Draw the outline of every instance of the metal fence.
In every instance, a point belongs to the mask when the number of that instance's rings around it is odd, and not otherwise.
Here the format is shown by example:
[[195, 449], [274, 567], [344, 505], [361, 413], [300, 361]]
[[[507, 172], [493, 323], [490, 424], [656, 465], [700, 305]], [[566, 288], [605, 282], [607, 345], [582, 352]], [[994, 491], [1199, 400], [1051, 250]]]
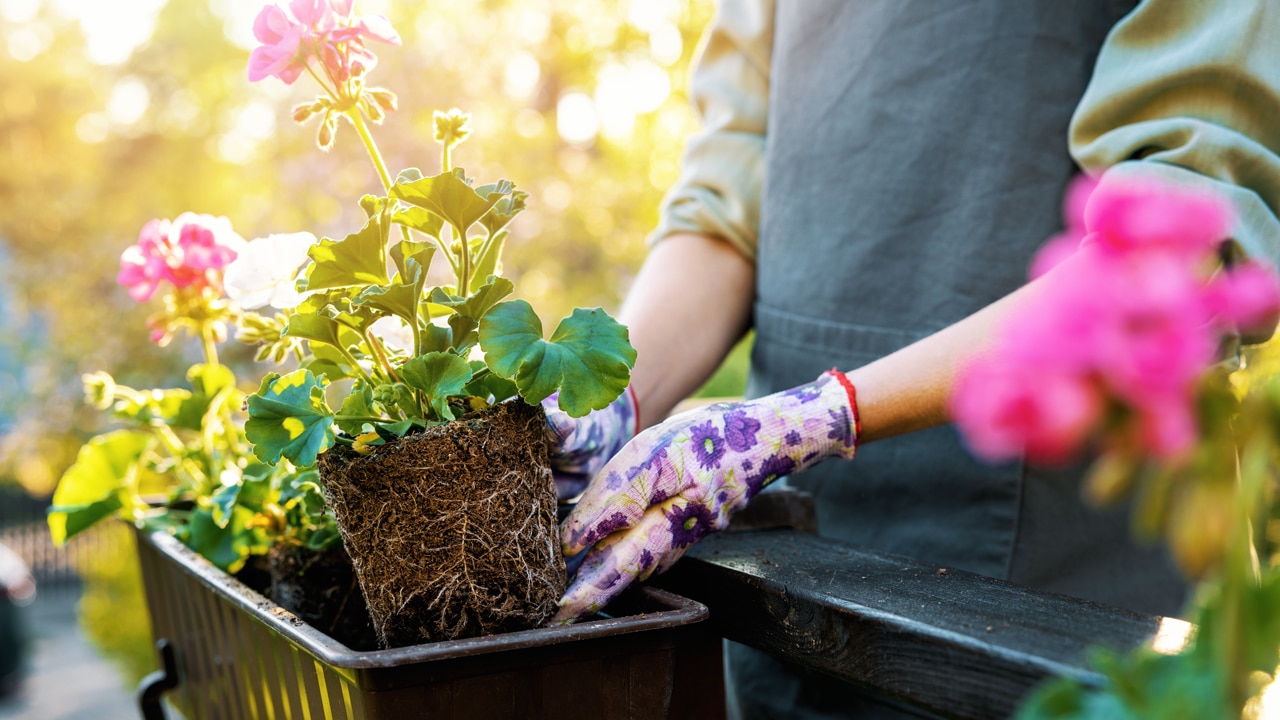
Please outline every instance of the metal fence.
[[50, 498], [34, 498], [15, 488], [0, 488], [0, 542], [16, 553], [28, 566], [37, 584], [38, 597], [50, 597], [61, 594], [81, 592], [82, 571], [89, 562], [115, 561], [130, 549], [120, 540], [121, 534], [104, 524], [93, 527], [77, 535], [60, 548], [54, 545], [45, 517], [50, 502]]

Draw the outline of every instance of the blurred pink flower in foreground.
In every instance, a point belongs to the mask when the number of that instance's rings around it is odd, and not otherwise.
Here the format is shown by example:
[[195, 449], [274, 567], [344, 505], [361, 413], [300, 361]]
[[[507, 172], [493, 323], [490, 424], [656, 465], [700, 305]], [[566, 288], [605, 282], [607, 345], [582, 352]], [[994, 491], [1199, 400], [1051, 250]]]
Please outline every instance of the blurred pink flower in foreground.
[[1033, 462], [1053, 464], [1068, 461], [1094, 433], [1108, 403], [1124, 408], [1133, 419], [1134, 436], [1152, 454], [1169, 459], [1186, 451], [1196, 442], [1195, 389], [1198, 378], [1213, 364], [1224, 334], [1269, 324], [1280, 309], [1280, 283], [1273, 271], [1250, 261], [1212, 275], [1218, 246], [1227, 236], [1232, 218], [1226, 205], [1214, 196], [1156, 183], [1113, 186], [1097, 193], [1092, 184], [1076, 183], [1066, 197], [1067, 230], [1051, 239], [1032, 262], [1031, 277], [1040, 279], [1033, 299], [1013, 314], [998, 335], [993, 349], [961, 370], [952, 400], [952, 413], [975, 453], [991, 460], [1008, 460], [1024, 455]]
[[117, 281], [128, 289], [132, 299], [141, 302], [149, 301], [163, 281], [177, 288], [212, 289], [221, 294], [223, 269], [236, 258], [245, 243], [235, 232], [226, 218], [186, 212], [174, 220], [160, 219], [149, 221], [141, 231], [137, 244], [126, 249], [121, 257], [121, 266]]
[[255, 82], [274, 75], [287, 84], [293, 84], [313, 60], [335, 86], [362, 74], [375, 67], [377, 58], [365, 45], [366, 39], [397, 45], [402, 41], [385, 16], [354, 16], [353, 0], [291, 0], [287, 10], [274, 3], [263, 8], [254, 21], [254, 36], [263, 44], [253, 50], [250, 57], [248, 75], [250, 81]]

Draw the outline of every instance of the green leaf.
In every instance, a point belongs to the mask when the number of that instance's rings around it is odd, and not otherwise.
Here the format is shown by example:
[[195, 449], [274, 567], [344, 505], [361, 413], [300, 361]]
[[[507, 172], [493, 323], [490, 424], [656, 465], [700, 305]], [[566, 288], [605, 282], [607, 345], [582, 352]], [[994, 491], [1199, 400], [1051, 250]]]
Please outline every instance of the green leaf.
[[93, 438], [80, 448], [76, 461], [62, 476], [53, 496], [48, 521], [54, 543], [60, 546], [73, 536], [124, 507], [123, 494], [140, 458], [153, 441], [149, 433], [127, 430], [118, 430]]
[[[362, 343], [360, 333], [375, 321], [377, 316], [372, 308], [359, 308], [352, 312], [344, 312], [329, 304], [318, 314], [296, 314], [289, 316], [284, 332], [287, 336], [305, 339], [339, 348], [349, 349]], [[342, 363], [347, 363], [347, 359], [339, 354]]]
[[306, 358], [300, 363], [300, 368], [309, 370], [318, 377], [323, 376], [327, 381], [331, 382], [356, 376], [353, 371], [348, 360], [333, 346], [322, 344], [311, 344], [311, 356]]
[[449, 296], [442, 293], [438, 295], [434, 290], [431, 296], [433, 301], [451, 308], [459, 315], [480, 321], [486, 313], [514, 291], [514, 284], [508, 279], [490, 275], [480, 287], [465, 299]]
[[186, 541], [189, 547], [228, 573], [235, 573], [242, 567], [249, 555], [258, 552], [265, 552], [269, 545], [265, 533], [259, 530], [246, 528], [246, 524], [255, 514], [251, 511], [239, 506], [232, 508], [230, 519], [222, 527], [216, 522], [210, 509], [201, 508], [192, 514]]
[[[363, 380], [357, 380], [354, 384], [351, 392], [342, 403], [339, 415], [376, 417], [381, 415], [380, 410], [375, 408], [372, 392]], [[362, 433], [364, 424], [369, 421], [359, 420], [346, 420], [338, 419], [337, 424], [344, 433], [353, 437]]]
[[483, 369], [488, 369], [482, 361], [472, 361], [471, 365], [473, 370], [473, 378], [464, 389], [464, 394], [481, 398], [494, 403], [503, 401], [518, 395], [518, 388], [514, 382], [490, 372], [479, 373]]
[[178, 410], [168, 423], [173, 426], [199, 431], [205, 427], [206, 416], [214, 399], [224, 391], [230, 392], [235, 390], [235, 374], [230, 368], [221, 365], [211, 366], [203, 364], [196, 364], [188, 371], [187, 378], [192, 386], [193, 391], [181, 401]]
[[439, 240], [444, 223], [443, 218], [423, 208], [414, 206], [400, 206], [394, 211], [392, 220], [404, 226]]
[[268, 477], [254, 477], [245, 473], [240, 482], [221, 486], [210, 499], [211, 518], [219, 528], [225, 528], [232, 519], [234, 507], [243, 507], [254, 513], [260, 512], [270, 485]]
[[[183, 404], [191, 399], [190, 391], [183, 389], [171, 389], [165, 390], [153, 389], [137, 391], [135, 396], [118, 398], [112, 407], [112, 415], [120, 419], [127, 420], [139, 425], [174, 424], [187, 420], [183, 414]], [[198, 424], [191, 429], [199, 429]]]
[[437, 249], [433, 243], [404, 240], [391, 247], [390, 254], [400, 275], [398, 282], [406, 282], [405, 278], [417, 280], [415, 273], [409, 266], [409, 260], [416, 262], [424, 275]]
[[488, 231], [491, 236], [500, 231], [513, 220], [515, 216], [525, 209], [525, 201], [528, 195], [525, 191], [513, 190], [510, 194], [502, 198], [482, 220], [482, 224]]
[[390, 283], [386, 267], [386, 249], [389, 232], [389, 222], [385, 213], [379, 213], [369, 218], [363, 229], [339, 241], [326, 238], [310, 248], [308, 254], [314, 262], [307, 271], [306, 289], [312, 291], [363, 285], [385, 285]]
[[[497, 275], [501, 272], [500, 258], [508, 232], [500, 230], [495, 232], [485, 240], [476, 256], [473, 278], [470, 283], [472, 292], [479, 290], [484, 283], [488, 282], [488, 277]], [[491, 213], [484, 218], [484, 222], [494, 215]]]
[[556, 328], [549, 341], [543, 339], [541, 322], [527, 302], [518, 300], [499, 304], [487, 313], [480, 326], [480, 341], [489, 367], [500, 376], [514, 380], [523, 398], [530, 403], [537, 403], [559, 390], [559, 407], [573, 417], [580, 417], [595, 409], [603, 409], [625, 390], [636, 355], [628, 340], [627, 330], [600, 309], [577, 309]]
[[409, 183], [423, 178], [424, 176], [420, 169], [412, 167], [401, 170], [397, 176], [395, 181], [397, 184], [402, 183]]
[[469, 355], [470, 348], [479, 341], [479, 336], [477, 331], [480, 323], [472, 317], [454, 314], [448, 320], [452, 333], [452, 346], [455, 352], [461, 355]]
[[452, 330], [432, 324], [425, 324], [420, 334], [421, 347], [419, 349], [420, 355], [432, 352], [445, 352], [450, 350], [452, 346]]
[[324, 400], [324, 382], [316, 379], [308, 370], [299, 370], [284, 376], [272, 373], [265, 377], [258, 391], [247, 400], [249, 418], [245, 427], [247, 438], [254, 444], [253, 453], [264, 462], [274, 464], [283, 456], [298, 466], [314, 465], [317, 455], [331, 446], [334, 442], [333, 415]]
[[406, 260], [407, 277], [413, 278], [408, 282], [401, 284], [393, 284], [382, 286], [373, 286], [366, 288], [352, 300], [353, 305], [371, 308], [386, 314], [399, 316], [412, 327], [417, 323], [418, 304], [421, 299], [425, 273], [416, 260], [412, 258]]
[[408, 385], [425, 393], [437, 416], [444, 420], [453, 420], [454, 416], [448, 405], [449, 398], [460, 394], [472, 376], [471, 368], [467, 361], [451, 353], [433, 352], [414, 358], [405, 363], [400, 372], [401, 376]]
[[402, 200], [412, 205], [423, 208], [443, 218], [462, 234], [491, 209], [503, 196], [511, 191], [509, 182], [503, 181], [506, 185], [504, 193], [502, 185], [484, 186], [484, 194], [472, 188], [465, 182], [462, 168], [406, 183], [398, 183], [389, 190], [390, 197]]
[[308, 536], [305, 545], [308, 549], [316, 551], [322, 551], [331, 547], [337, 546], [342, 543], [341, 535], [336, 525], [319, 528]]

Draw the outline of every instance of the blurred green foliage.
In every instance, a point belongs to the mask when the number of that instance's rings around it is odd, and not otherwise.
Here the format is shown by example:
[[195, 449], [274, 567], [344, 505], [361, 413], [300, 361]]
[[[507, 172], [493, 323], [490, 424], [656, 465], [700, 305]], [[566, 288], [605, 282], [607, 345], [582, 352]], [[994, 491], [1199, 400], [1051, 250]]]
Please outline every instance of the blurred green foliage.
[[[0, 147], [8, 161], [0, 166], [0, 253], [11, 256], [1, 276], [0, 388], [21, 387], [19, 402], [0, 405], [0, 481], [16, 480], [37, 494], [48, 493], [85, 438], [104, 429], [102, 415], [81, 405], [79, 373], [105, 370], [127, 385], [150, 387], [181, 384], [182, 370], [198, 357], [194, 343], [159, 350], [149, 342], [144, 322], [151, 308], [133, 303], [115, 281], [119, 256], [149, 219], [193, 211], [227, 216], [244, 238], [304, 230], [340, 237], [360, 227], [364, 215], [353, 200], [379, 184], [351, 128], [343, 128], [331, 153], [314, 151], [314, 128], [293, 126], [289, 108], [314, 96], [312, 84], [247, 83], [246, 70], [252, 20], [261, 4], [236, 0], [116, 0], [106, 13], [92, 1], [0, 0]], [[431, 4], [360, 0], [358, 11], [386, 13], [405, 40], [403, 47], [381, 47], [372, 81], [398, 93], [401, 108], [374, 131], [393, 172], [412, 165], [434, 174], [440, 160], [432, 136], [432, 111], [457, 106], [471, 113], [479, 142], [465, 144], [454, 161], [475, 177], [508, 177], [531, 195], [529, 209], [515, 224], [506, 251], [506, 273], [542, 316], [565, 316], [574, 306], [616, 308], [644, 254], [644, 237], [655, 224], [662, 191], [676, 178], [683, 139], [696, 123], [687, 99], [688, 65], [713, 8], [710, 0], [501, 0]], [[154, 20], [151, 36], [119, 63], [96, 62], [102, 42], [144, 30]], [[268, 368], [249, 368], [247, 348], [227, 359], [249, 378]]]
[[81, 627], [92, 643], [117, 666], [127, 687], [136, 687], [142, 678], [157, 667], [156, 653], [152, 645], [150, 623], [136, 550], [136, 536], [133, 527], [121, 522], [108, 522], [95, 528], [98, 538], [87, 546], [93, 549], [78, 566], [84, 589], [78, 608]]

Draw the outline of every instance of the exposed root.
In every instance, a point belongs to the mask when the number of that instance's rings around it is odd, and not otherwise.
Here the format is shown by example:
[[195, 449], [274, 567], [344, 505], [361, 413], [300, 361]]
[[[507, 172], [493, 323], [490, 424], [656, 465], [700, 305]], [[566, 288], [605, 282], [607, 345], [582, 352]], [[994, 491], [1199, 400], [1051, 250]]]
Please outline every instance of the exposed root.
[[500, 404], [480, 415], [437, 427], [363, 457], [336, 447], [319, 458], [322, 479], [355, 564], [362, 588], [384, 648], [538, 627], [553, 615], [565, 585], [565, 569], [558, 540], [554, 483], [548, 465], [542, 409], [518, 401]]

